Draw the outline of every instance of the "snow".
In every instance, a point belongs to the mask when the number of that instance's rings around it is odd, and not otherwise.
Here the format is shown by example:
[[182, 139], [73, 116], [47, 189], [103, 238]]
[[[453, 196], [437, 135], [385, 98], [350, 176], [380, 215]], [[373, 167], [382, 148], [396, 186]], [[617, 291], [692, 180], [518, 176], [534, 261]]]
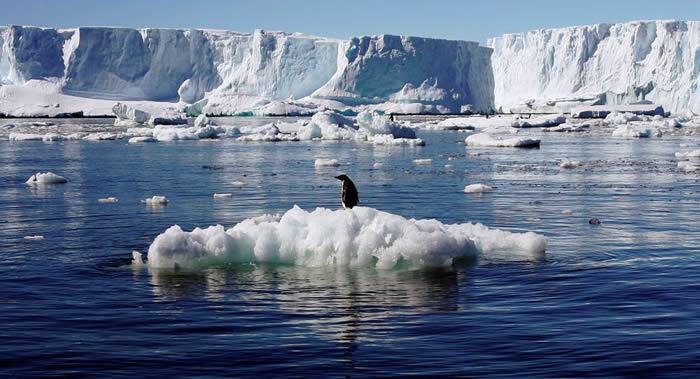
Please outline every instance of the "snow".
[[463, 192], [466, 193], [479, 193], [488, 192], [492, 191], [493, 187], [484, 184], [478, 183], [477, 184], [473, 184], [465, 186]]
[[544, 237], [531, 232], [515, 233], [488, 228], [480, 224], [444, 224], [436, 220], [416, 220], [366, 207], [356, 207], [346, 210], [333, 210], [318, 208], [310, 212], [295, 206], [281, 216], [268, 215], [247, 219], [228, 230], [219, 225], [187, 232], [174, 225], [155, 238], [148, 250], [148, 266], [154, 268], [174, 268], [195, 269], [220, 264], [258, 262], [291, 264], [312, 267], [332, 266], [341, 267], [375, 267], [379, 269], [414, 267], [450, 266], [460, 261], [473, 261], [480, 257], [513, 260], [536, 260], [544, 257], [547, 242]]
[[55, 174], [51, 172], [41, 173], [43, 172], [38, 172], [30, 177], [25, 183], [32, 185], [57, 184], [61, 184], [69, 182], [67, 179], [59, 175]]
[[331, 159], [317, 158], [314, 163], [315, 167], [320, 167], [329, 166], [333, 167], [340, 166], [340, 162], [336, 159]]
[[631, 104], [646, 100], [659, 105], [676, 114], [690, 110], [700, 114], [700, 99], [697, 52], [700, 47], [700, 21], [654, 21], [638, 21], [614, 24], [601, 24], [553, 29], [543, 29], [520, 33], [507, 34], [489, 40], [487, 45], [493, 49], [492, 63], [495, 80], [494, 92], [496, 108], [505, 111], [564, 111], [582, 105]]
[[517, 137], [507, 138], [498, 138], [486, 133], [479, 133], [468, 136], [465, 140], [465, 144], [468, 146], [479, 147], [512, 147], [525, 148], [540, 147], [540, 139], [524, 138]]
[[145, 203], [150, 206], [160, 206], [167, 205], [169, 201], [168, 200], [165, 196], [155, 195], [150, 198], [148, 198], [141, 201]]

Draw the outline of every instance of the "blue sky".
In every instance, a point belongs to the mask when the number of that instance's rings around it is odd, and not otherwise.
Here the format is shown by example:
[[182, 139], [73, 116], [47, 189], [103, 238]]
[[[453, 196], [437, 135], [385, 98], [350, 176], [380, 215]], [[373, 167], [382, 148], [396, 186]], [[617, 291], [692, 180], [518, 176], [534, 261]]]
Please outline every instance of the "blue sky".
[[554, 1], [522, 0], [461, 1], [453, 0], [438, 1], [362, 0], [337, 1], [333, 0], [259, 0], [255, 1], [193, 0], [188, 1], [142, 0], [101, 1], [71, 0], [52, 1], [46, 0], [0, 0], [0, 24], [21, 24], [56, 27], [95, 26], [198, 28], [226, 29], [247, 32], [257, 29], [295, 31], [318, 35], [343, 38], [360, 35], [383, 34], [398, 34], [479, 41], [508, 32], [517, 32], [535, 29], [607, 22], [617, 22], [645, 19], [667, 19], [700, 20], [700, 3], [696, 0], [644, 0], [626, 1], [610, 0]]

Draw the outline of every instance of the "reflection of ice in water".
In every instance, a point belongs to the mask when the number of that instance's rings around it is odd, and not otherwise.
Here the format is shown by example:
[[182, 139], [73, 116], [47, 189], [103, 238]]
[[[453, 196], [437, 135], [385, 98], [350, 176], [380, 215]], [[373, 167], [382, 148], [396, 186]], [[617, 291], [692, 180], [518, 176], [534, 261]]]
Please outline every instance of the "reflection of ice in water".
[[328, 268], [312, 269], [299, 267], [254, 265], [245, 264], [199, 271], [180, 271], [157, 269], [149, 269], [145, 266], [133, 266], [136, 276], [148, 269], [153, 294], [157, 300], [169, 301], [202, 298], [215, 303], [222, 302], [234, 303], [242, 307], [239, 312], [254, 311], [259, 307], [278, 307], [283, 313], [291, 315], [289, 322], [300, 327], [310, 327], [322, 337], [345, 343], [354, 343], [361, 333], [363, 339], [374, 339], [372, 330], [378, 327], [377, 321], [390, 317], [431, 312], [446, 312], [457, 311], [458, 286], [464, 271], [444, 269], [384, 272], [370, 269], [338, 269]]

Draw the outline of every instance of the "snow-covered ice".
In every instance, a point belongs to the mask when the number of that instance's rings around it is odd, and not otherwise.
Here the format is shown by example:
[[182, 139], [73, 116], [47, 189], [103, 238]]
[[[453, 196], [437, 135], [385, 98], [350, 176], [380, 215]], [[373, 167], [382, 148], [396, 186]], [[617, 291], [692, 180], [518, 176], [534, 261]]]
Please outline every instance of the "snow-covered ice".
[[150, 206], [159, 206], [166, 205], [170, 202], [169, 201], [165, 196], [155, 195], [150, 198], [145, 198], [147, 199], [142, 200], [142, 202]]
[[444, 224], [436, 220], [416, 220], [366, 207], [356, 207], [346, 210], [333, 210], [318, 208], [310, 212], [295, 206], [281, 216], [266, 215], [245, 220], [228, 230], [219, 225], [187, 232], [174, 225], [155, 238], [148, 250], [148, 266], [155, 268], [181, 268], [196, 269], [218, 264], [258, 262], [291, 264], [310, 267], [329, 266], [374, 267], [381, 269], [408, 267], [449, 266], [460, 261], [473, 261], [480, 257], [516, 260], [535, 260], [544, 258], [547, 241], [543, 236], [531, 232], [515, 233], [489, 228], [480, 224]]
[[480, 183], [476, 183], [478, 184], [471, 184], [464, 187], [463, 192], [468, 193], [479, 193], [488, 192], [492, 191], [493, 187]]
[[333, 167], [340, 166], [340, 162], [336, 159], [317, 158], [314, 163], [315, 167], [323, 167], [328, 166]]
[[515, 128], [533, 128], [540, 127], [544, 128], [557, 126], [566, 122], [566, 117], [560, 114], [551, 116], [549, 115], [538, 116], [527, 118], [517, 118], [512, 122], [511, 126]]
[[612, 133], [613, 137], [643, 138], [648, 138], [653, 136], [660, 137], [662, 134], [660, 130], [654, 128], [650, 128], [643, 125], [622, 124], [615, 129]]
[[525, 148], [540, 147], [540, 139], [516, 137], [506, 138], [498, 138], [485, 133], [479, 133], [468, 136], [465, 140], [465, 144], [468, 146], [479, 147], [510, 147]]
[[43, 173], [39, 172], [30, 177], [25, 183], [34, 185], [53, 184], [63, 184], [69, 182], [65, 177], [55, 174], [52, 172], [47, 172]]

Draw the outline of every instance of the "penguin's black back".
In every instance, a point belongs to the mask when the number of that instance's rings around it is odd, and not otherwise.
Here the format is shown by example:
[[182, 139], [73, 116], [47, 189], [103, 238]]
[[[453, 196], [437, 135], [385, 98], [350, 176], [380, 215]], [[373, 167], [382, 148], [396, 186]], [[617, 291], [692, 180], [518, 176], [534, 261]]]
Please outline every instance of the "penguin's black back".
[[349, 178], [343, 180], [342, 185], [342, 193], [341, 200], [344, 207], [350, 209], [357, 205], [359, 201], [359, 197], [358, 192], [353, 182]]

